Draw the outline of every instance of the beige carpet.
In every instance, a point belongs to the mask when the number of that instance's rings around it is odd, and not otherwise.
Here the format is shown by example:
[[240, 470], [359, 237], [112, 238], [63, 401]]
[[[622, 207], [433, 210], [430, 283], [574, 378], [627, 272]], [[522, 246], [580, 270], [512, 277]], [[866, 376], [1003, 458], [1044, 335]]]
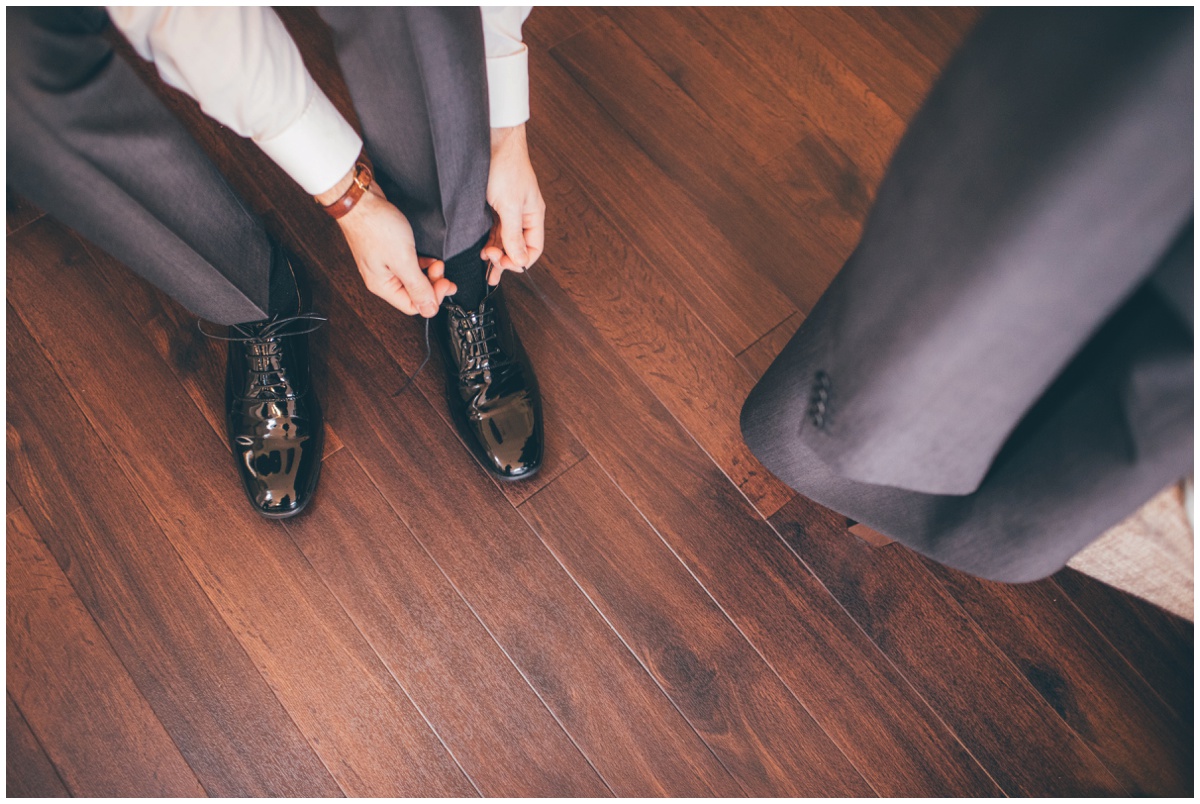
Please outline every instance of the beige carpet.
[[1126, 520], [1113, 528], [1070, 560], [1070, 567], [1157, 605], [1179, 616], [1194, 621], [1194, 532], [1190, 513], [1191, 481], [1178, 484], [1162, 491]]

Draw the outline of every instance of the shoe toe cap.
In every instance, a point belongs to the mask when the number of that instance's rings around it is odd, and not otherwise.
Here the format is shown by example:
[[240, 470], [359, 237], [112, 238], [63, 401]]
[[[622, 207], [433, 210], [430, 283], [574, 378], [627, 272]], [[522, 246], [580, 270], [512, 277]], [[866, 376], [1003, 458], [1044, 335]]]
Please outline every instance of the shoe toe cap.
[[486, 457], [490, 469], [502, 479], [515, 480], [532, 476], [540, 467], [543, 455], [542, 420], [538, 406], [523, 402], [500, 406], [483, 413], [473, 423], [476, 437]]

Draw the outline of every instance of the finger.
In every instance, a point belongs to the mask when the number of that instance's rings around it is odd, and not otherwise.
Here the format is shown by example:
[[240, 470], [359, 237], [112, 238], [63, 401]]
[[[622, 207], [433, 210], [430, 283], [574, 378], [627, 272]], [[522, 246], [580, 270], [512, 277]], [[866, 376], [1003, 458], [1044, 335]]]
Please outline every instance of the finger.
[[493, 262], [488, 274], [488, 283], [492, 286], [498, 285], [504, 271], [522, 272], [526, 269], [516, 264], [507, 254], [502, 254], [499, 260]]
[[457, 288], [456, 284], [445, 278], [440, 278], [431, 283], [439, 306], [446, 297], [453, 295], [457, 292]]
[[490, 246], [485, 247], [481, 253], [481, 258], [489, 262], [498, 263], [504, 255], [502, 247], [489, 245]]
[[445, 265], [444, 261], [435, 258], [418, 256], [418, 265], [426, 274], [431, 281], [444, 277], [445, 273]]
[[442, 260], [430, 257], [418, 256], [418, 265], [426, 274], [433, 288], [436, 302], [439, 306], [446, 296], [452, 295], [457, 292], [457, 286], [445, 278], [445, 264]]
[[505, 253], [519, 266], [525, 266], [528, 259], [523, 235], [522, 216], [519, 208], [506, 207], [498, 211], [500, 218], [500, 228], [501, 240]]
[[543, 250], [545, 233], [545, 206], [540, 204], [538, 209], [525, 215], [523, 221], [523, 233], [528, 255], [527, 268], [532, 266], [540, 256]]
[[398, 277], [389, 271], [382, 274], [373, 272], [365, 279], [368, 289], [373, 293], [383, 299], [406, 315], [416, 315], [418, 310]]
[[402, 286], [422, 317], [431, 318], [437, 314], [438, 301], [429, 280], [421, 270], [417, 259], [403, 260], [399, 265], [388, 265]]

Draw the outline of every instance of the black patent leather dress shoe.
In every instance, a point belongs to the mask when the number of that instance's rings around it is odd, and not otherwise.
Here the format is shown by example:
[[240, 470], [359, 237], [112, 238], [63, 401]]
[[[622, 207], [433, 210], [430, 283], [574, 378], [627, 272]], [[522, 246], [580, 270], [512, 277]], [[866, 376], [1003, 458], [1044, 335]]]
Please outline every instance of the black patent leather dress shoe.
[[499, 286], [489, 290], [477, 309], [467, 310], [446, 300], [434, 324], [446, 364], [448, 402], [452, 416], [465, 441], [487, 469], [503, 480], [517, 480], [530, 477], [540, 469], [543, 456], [543, 420], [539, 389], [532, 365], [513, 326]]
[[267, 518], [282, 519], [298, 514], [312, 498], [320, 474], [324, 432], [322, 411], [309, 377], [308, 335], [325, 319], [310, 312], [230, 327], [226, 389], [227, 432], [236, 464], [248, 498], [257, 511]]

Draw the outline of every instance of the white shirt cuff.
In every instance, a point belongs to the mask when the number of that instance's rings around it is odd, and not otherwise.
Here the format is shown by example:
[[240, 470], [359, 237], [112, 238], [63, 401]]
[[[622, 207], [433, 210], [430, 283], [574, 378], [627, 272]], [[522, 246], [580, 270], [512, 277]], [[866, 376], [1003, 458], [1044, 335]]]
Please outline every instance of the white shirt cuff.
[[310, 195], [318, 195], [330, 189], [350, 171], [362, 150], [363, 141], [322, 92], [316, 89], [308, 106], [296, 120], [280, 133], [268, 139], [255, 140], [257, 145]]
[[500, 57], [488, 57], [486, 61], [489, 94], [490, 124], [492, 128], [512, 127], [526, 122], [530, 118], [529, 97], [528, 48], [522, 44], [520, 50], [512, 54]]

